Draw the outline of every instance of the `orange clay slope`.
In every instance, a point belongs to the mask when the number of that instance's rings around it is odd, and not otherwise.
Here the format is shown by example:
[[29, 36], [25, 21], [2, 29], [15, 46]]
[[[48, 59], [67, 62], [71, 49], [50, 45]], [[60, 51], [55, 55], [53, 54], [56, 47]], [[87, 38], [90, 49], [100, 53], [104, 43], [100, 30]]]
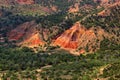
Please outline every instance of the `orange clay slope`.
[[86, 28], [81, 25], [80, 26], [80, 22], [79, 24], [78, 22], [74, 24], [71, 28], [67, 30], [60, 36], [55, 40], [54, 45], [58, 45], [62, 47], [62, 48], [71, 49], [76, 49], [80, 46], [78, 45], [86, 46], [86, 44], [87, 44], [89, 40], [91, 40], [96, 37], [93, 31], [91, 30], [84, 29]]
[[37, 25], [36, 24], [34, 21], [30, 21], [32, 22], [27, 22], [22, 24], [18, 26], [14, 29], [9, 32], [8, 35], [8, 40], [11, 41], [16, 41], [17, 43], [17, 44], [30, 47], [35, 47], [41, 45], [45, 44], [44, 43], [44, 42], [41, 38], [39, 32], [36, 28]]
[[34, 4], [34, 0], [18, 0], [16, 1], [20, 4]]

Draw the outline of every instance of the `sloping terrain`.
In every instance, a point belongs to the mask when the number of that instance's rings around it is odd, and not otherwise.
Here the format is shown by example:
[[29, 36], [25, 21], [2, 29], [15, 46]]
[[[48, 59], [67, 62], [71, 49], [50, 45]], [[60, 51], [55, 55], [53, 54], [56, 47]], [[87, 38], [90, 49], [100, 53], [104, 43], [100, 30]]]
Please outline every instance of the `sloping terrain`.
[[45, 44], [44, 43], [44, 42], [40, 36], [40, 35], [37, 29], [36, 28], [37, 25], [36, 25], [34, 21], [30, 21], [32, 22], [27, 22], [21, 25], [20, 25], [16, 28], [12, 30], [8, 33], [8, 40], [11, 41], [18, 41], [21, 43], [18, 45], [22, 45], [32, 47], [32, 48], [37, 46]]
[[70, 50], [78, 50], [78, 52], [83, 53], [86, 51], [92, 52], [98, 50], [100, 47], [100, 42], [106, 38], [111, 39], [111, 38], [115, 38], [119, 39], [120, 37], [115, 36], [115, 34], [111, 34], [107, 32], [103, 29], [99, 27], [95, 28], [96, 27], [92, 27], [89, 29], [86, 28], [78, 22], [74, 24], [71, 28], [67, 30], [56, 39], [54, 43], [56, 45], [58, 45], [65, 49]]
[[18, 0], [16, 1], [20, 4], [34, 4], [34, 0]]
[[120, 0], [0, 0], [0, 80], [120, 80], [120, 22]]
[[[60, 36], [55, 40], [54, 44], [57, 45], [58, 45], [65, 49], [72, 50], [72, 49], [77, 50], [83, 53], [83, 52], [88, 51], [90, 52], [95, 51], [100, 48], [100, 44], [102, 40], [106, 39], [110, 39], [110, 40], [119, 44], [120, 34], [119, 35], [120, 27], [119, 29], [120, 24], [119, 23], [120, 17], [119, 13], [120, 15], [119, 9], [120, 9], [119, 5], [120, 5], [118, 1], [117, 3], [116, 3], [109, 5], [110, 6], [104, 9], [104, 10], [100, 12], [96, 15], [93, 14], [89, 16], [85, 17], [80, 21], [82, 22], [78, 22], [74, 24], [71, 28], [67, 30]], [[111, 20], [111, 24], [108, 19], [110, 18]], [[103, 23], [101, 20], [102, 20], [104, 19]], [[117, 19], [118, 21], [117, 23], [116, 20]], [[82, 23], [83, 25], [79, 24]], [[112, 15], [113, 17], [114, 15], [114, 17], [113, 19]], [[102, 19], [100, 20], [99, 20], [100, 18]], [[108, 28], [109, 26], [109, 30]], [[115, 30], [115, 34], [114, 32]]]
[[[12, 7], [11, 4], [12, 2], [8, 1], [4, 4], [8, 4], [7, 8], [6, 6], [1, 7], [1, 20], [0, 24], [1, 30], [0, 29], [1, 41], [2, 43], [6, 41], [7, 42], [16, 42], [14, 43], [20, 46], [37, 47], [38, 47], [43, 44], [49, 46], [53, 45], [54, 46], [58, 46], [62, 48], [70, 51], [72, 50], [79, 53], [89, 52], [93, 52], [99, 49], [100, 49], [100, 45], [102, 40], [107, 39], [113, 41], [118, 44], [120, 43], [120, 32], [120, 26], [119, 22], [120, 18], [120, 2], [117, 0], [114, 1], [110, 0], [103, 0], [105, 1], [99, 0], [84, 0], [86, 1], [80, 0], [64, 0], [66, 1], [53, 0], [45, 1], [47, 0], [40, 1], [42, 0], [34, 0], [36, 1], [30, 0], [18, 0], [17, 2], [13, 0], [14, 4]], [[63, 8], [62, 4], [63, 5], [65, 6]], [[0, 1], [2, 4], [2, 0]]]

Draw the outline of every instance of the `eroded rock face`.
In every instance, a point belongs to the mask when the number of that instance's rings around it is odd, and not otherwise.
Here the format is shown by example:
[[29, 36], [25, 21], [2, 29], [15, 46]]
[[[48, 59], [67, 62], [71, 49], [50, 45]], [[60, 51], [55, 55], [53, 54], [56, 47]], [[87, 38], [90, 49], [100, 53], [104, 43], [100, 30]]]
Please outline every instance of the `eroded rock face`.
[[12, 30], [8, 33], [8, 40], [10, 41], [14, 41], [18, 42], [19, 45], [24, 45], [25, 46], [32, 47], [40, 45], [43, 45], [44, 44], [44, 40], [43, 42], [40, 36], [39, 32], [36, 28], [37, 25], [36, 24], [33, 20], [32, 22], [27, 22], [23, 24], [22, 24], [16, 28]]
[[65, 31], [61, 36], [56, 39], [55, 44], [60, 46], [64, 48], [67, 48], [74, 49], [78, 48], [80, 40], [80, 38], [87, 38], [85, 37], [89, 36], [87, 37], [94, 36], [94, 33], [91, 31], [90, 30], [88, 31], [82, 26], [78, 23], [75, 24], [75, 25], [68, 30]]
[[24, 23], [18, 26], [14, 29], [10, 31], [7, 35], [8, 35], [8, 40], [10, 41], [14, 41], [12, 40], [16, 41], [20, 39], [26, 34], [28, 29], [33, 25], [35, 25], [34, 22], [28, 22]]
[[75, 25], [68, 30], [65, 31], [61, 36], [56, 39], [54, 44], [58, 45], [64, 48], [76, 49], [78, 46], [78, 41], [80, 35], [81, 37], [81, 33], [82, 35], [85, 30], [83, 27], [83, 29], [79, 29], [81, 28], [79, 23], [76, 23]]
[[38, 33], [34, 33], [34, 34], [30, 36], [31, 37], [27, 39], [20, 43], [21, 45], [22, 43], [22, 46], [32, 47], [31, 48], [37, 47], [41, 45], [44, 45], [46, 43], [40, 39], [40, 34]]
[[34, 4], [34, 0], [18, 0], [16, 1], [20, 4]]
[[69, 10], [67, 11], [70, 13], [78, 12], [79, 10], [79, 4], [77, 3], [75, 4], [73, 5], [75, 6], [70, 6]]
[[87, 48], [90, 52], [97, 50], [98, 46], [100, 46], [100, 41], [103, 40], [103, 35], [107, 36], [107, 35], [104, 31], [103, 29], [99, 28], [96, 29], [94, 28], [87, 29], [78, 22], [74, 24], [71, 28], [67, 30], [60, 36], [55, 40], [54, 45], [57, 45], [65, 49], [70, 50], [78, 50], [79, 53], [84, 53], [86, 50], [86, 46]]

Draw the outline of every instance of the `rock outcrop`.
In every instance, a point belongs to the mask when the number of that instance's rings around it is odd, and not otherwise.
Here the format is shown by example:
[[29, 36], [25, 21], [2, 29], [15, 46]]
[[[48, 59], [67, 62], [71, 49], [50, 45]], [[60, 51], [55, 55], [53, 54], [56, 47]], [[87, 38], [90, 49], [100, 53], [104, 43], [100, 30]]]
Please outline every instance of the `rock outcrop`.
[[29, 38], [25, 40], [20, 43], [22, 46], [27, 46], [32, 48], [37, 47], [41, 45], [44, 45], [46, 43], [40, 39], [40, 34], [39, 33], [35, 33], [31, 35], [30, 38]]
[[73, 5], [75, 6], [70, 6], [69, 10], [67, 11], [70, 13], [78, 12], [79, 10], [79, 4], [77, 3], [75, 4]]
[[100, 28], [91, 27], [93, 28], [87, 29], [78, 22], [74, 24], [71, 28], [67, 30], [62, 34], [55, 40], [54, 45], [57, 45], [61, 47], [62, 48], [69, 50], [78, 50], [79, 53], [85, 53], [83, 52], [87, 51], [91, 52], [94, 51], [98, 49], [100, 45], [100, 41], [104, 39], [103, 36], [106, 36], [107, 38], [108, 35], [104, 30], [99, 27]]
[[[53, 21], [52, 27], [51, 24], [49, 28], [49, 26], [54, 18], [55, 17], [56, 19], [56, 15], [51, 15], [54, 17], [50, 17], [51, 18], [49, 21], [49, 16], [48, 14], [48, 20], [46, 16], [45, 18], [46, 18], [45, 22], [43, 18], [43, 20], [43, 24], [41, 26], [39, 24], [42, 23], [42, 22], [38, 22], [40, 23], [38, 24], [34, 21], [26, 22], [22, 24], [17, 24], [16, 29], [15, 26], [8, 25], [1, 28], [0, 41], [1, 42], [5, 42], [4, 38], [5, 36], [5, 39], [8, 38], [8, 41], [16, 43], [18, 45], [26, 46], [31, 47], [38, 47], [39, 45], [43, 45], [47, 43], [49, 43], [48, 46], [51, 45], [57, 45], [64, 49], [66, 49], [74, 53], [76, 53], [73, 51], [79, 52], [77, 53], [82, 53], [87, 52], [85, 51], [91, 52], [95, 51], [100, 48], [100, 42], [105, 38], [109, 38], [109, 39], [117, 35], [118, 38], [114, 40], [118, 40], [119, 38], [119, 30], [113, 30], [113, 28], [109, 28], [109, 24], [107, 24], [107, 27], [103, 29], [102, 25], [100, 28], [99, 25], [100, 23], [94, 27], [92, 27], [92, 25], [87, 25], [91, 28], [87, 29], [84, 24], [82, 25], [81, 26], [80, 22], [75, 23], [70, 29], [66, 30], [65, 30], [66, 28], [65, 27], [62, 31], [61, 24], [62, 23], [64, 25], [65, 20], [61, 20], [62, 22], [55, 24], [57, 23]], [[81, 6], [80, 1], [84, 1], [82, 0], [78, 0], [74, 2], [73, 3], [73, 4], [68, 5], [65, 12], [68, 12], [69, 16], [68, 14], [65, 18], [66, 20], [73, 15], [73, 22], [75, 17], [76, 19], [76, 14], [78, 17], [78, 15], [82, 17], [83, 14], [83, 19], [81, 20], [81, 18], [78, 20], [85, 21], [87, 18], [91, 18], [95, 16], [100, 16], [104, 22], [105, 19], [103, 18], [106, 18], [110, 16], [111, 14], [111, 8], [115, 8], [113, 7], [117, 5], [120, 5], [120, 0], [94, 0], [95, 2], [100, 4], [93, 6], [95, 5], [84, 3], [86, 4], [82, 5]], [[0, 0], [0, 4], [6, 3], [5, 4], [5, 5], [20, 4], [24, 5], [25, 4], [40, 4], [39, 9], [33, 6], [29, 8], [34, 14], [34, 11], [40, 10], [42, 10], [37, 12], [43, 13], [42, 12], [42, 11], [50, 14], [54, 12], [61, 11], [58, 9], [63, 8], [59, 5], [51, 5], [52, 4], [52, 0], [50, 0], [49, 5], [50, 3], [49, 7], [48, 5], [46, 6], [43, 2], [43, 5], [41, 5], [41, 3], [35, 3], [35, 1], [33, 0], [6, 0], [3, 2], [4, 0]], [[96, 10], [95, 14], [92, 15], [91, 11], [95, 8], [96, 9], [100, 10], [103, 6], [104, 11], [98, 12]], [[3, 14], [2, 11], [0, 11], [0, 15], [2, 18]], [[87, 21], [84, 23], [90, 23], [92, 24], [92, 22]], [[72, 0], [68, 0], [68, 3], [71, 3]], [[117, 7], [116, 12], [117, 10], [119, 11], [119, 7]], [[90, 19], [95, 21], [97, 19]], [[59, 18], [65, 14], [62, 14]], [[119, 12], [118, 13], [115, 15], [119, 15]], [[84, 15], [84, 12], [85, 12], [86, 15]], [[72, 13], [74, 14], [71, 15], [71, 12]], [[27, 10], [28, 8], [24, 9]], [[82, 11], [84, 11], [83, 12], [79, 12]], [[67, 23], [67, 22], [65, 23], [66, 25]], [[117, 24], [118, 26], [120, 25], [118, 24]], [[61, 29], [61, 31], [58, 30]], [[70, 20], [72, 19], [71, 17]], [[76, 21], [79, 19], [75, 20]], [[43, 25], [44, 25], [44, 27], [42, 26]], [[61, 32], [64, 31], [66, 32]], [[7, 32], [7, 37], [6, 35]], [[14, 14], [16, 14], [15, 12]], [[56, 14], [58, 13], [54, 13]], [[4, 24], [3, 22], [2, 24]], [[94, 24], [96, 24], [95, 22]], [[105, 22], [104, 24], [106, 24]], [[46, 27], [47, 25], [48, 27]], [[62, 27], [64, 27], [63, 25]], [[4, 35], [3, 33], [4, 31]], [[4, 18], [3, 19], [4, 21]], [[8, 32], [9, 31], [11, 32]]]
[[14, 41], [18, 42], [19, 45], [22, 45], [30, 47], [35, 47], [41, 45], [45, 44], [44, 43], [44, 40], [43, 42], [40, 36], [39, 32], [36, 28], [37, 26], [34, 21], [31, 22], [27, 22], [10, 31], [8, 34], [8, 40], [10, 41]]
[[34, 0], [18, 0], [16, 1], [20, 4], [34, 4]]

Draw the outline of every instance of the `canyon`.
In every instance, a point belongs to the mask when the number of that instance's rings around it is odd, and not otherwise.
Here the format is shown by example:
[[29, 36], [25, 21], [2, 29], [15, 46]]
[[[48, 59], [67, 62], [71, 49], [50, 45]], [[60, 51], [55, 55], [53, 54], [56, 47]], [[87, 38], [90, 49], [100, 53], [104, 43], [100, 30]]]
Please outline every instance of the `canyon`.
[[0, 0], [0, 80], [120, 80], [120, 22], [120, 0]]
[[[76, 2], [73, 1], [75, 3], [69, 6], [68, 7], [66, 11], [67, 15], [71, 15], [71, 14], [75, 17], [77, 13], [80, 14], [76, 16], [80, 16], [84, 14], [88, 14], [83, 17], [80, 21], [77, 21], [77, 20], [73, 23], [71, 22], [72, 25], [68, 26], [69, 28], [64, 29], [65, 25], [61, 31], [58, 29], [62, 29], [58, 26], [62, 24], [66, 24], [66, 21], [64, 20], [58, 24], [56, 24], [49, 28], [50, 27], [46, 28], [45, 29], [46, 25], [51, 25], [48, 17], [48, 21], [43, 21], [46, 23], [39, 22], [41, 23], [37, 24], [36, 20], [27, 21], [20, 24], [15, 27], [9, 27], [10, 29], [9, 31], [5, 33], [8, 40], [8, 42], [16, 42], [14, 43], [18, 46], [24, 46], [32, 48], [34, 48], [45, 45], [48, 45], [48, 41], [49, 42], [49, 46], [58, 46], [62, 49], [64, 49], [70, 51], [76, 52], [79, 54], [87, 52], [94, 52], [100, 49], [100, 47], [101, 41], [102, 41], [107, 38], [108, 39], [114, 38], [115, 40], [119, 42], [119, 40], [120, 36], [117, 37], [115, 33], [118, 35], [119, 35], [119, 28], [116, 26], [115, 25], [116, 29], [109, 28], [109, 30], [111, 33], [110, 32], [108, 32], [100, 26], [88, 26], [91, 28], [87, 28], [85, 25], [81, 24], [81, 22], [82, 20], [85, 24], [84, 20], [91, 18], [91, 16], [95, 16], [95, 15], [102, 18], [102, 17], [106, 19], [107, 16], [108, 18], [111, 14], [111, 9], [115, 7], [120, 5], [120, 4], [119, 0], [115, 0], [114, 2], [106, 0], [94, 0], [95, 4], [94, 5], [97, 3], [101, 3], [95, 7], [98, 9], [104, 8], [104, 9], [94, 14], [89, 14], [90, 13], [88, 12], [93, 13], [91, 12], [94, 7], [94, 6], [87, 3], [85, 5], [81, 6], [81, 5], [79, 2], [82, 2], [82, 0], [80, 0], [77, 2]], [[58, 14], [61, 8], [57, 5], [52, 5], [51, 3], [50, 7], [40, 6], [42, 11], [45, 11], [46, 13], [53, 14], [57, 14], [58, 11]], [[24, 6], [25, 5], [29, 5], [36, 4], [36, 1], [32, 0], [16, 0], [17, 3]], [[3, 34], [0, 34], [1, 37], [0, 42], [5, 42]], [[65, 16], [65, 20], [69, 20], [69, 16]], [[85, 12], [81, 13], [78, 11], [83, 11], [81, 10], [86, 10]], [[8, 28], [4, 27], [0, 29], [3, 30]], [[67, 3], [71, 2], [73, 0], [68, 0]], [[10, 2], [6, 0], [6, 3], [13, 3], [11, 2]], [[43, 25], [39, 25], [40, 24], [44, 24], [45, 25], [43, 28]], [[1, 13], [1, 17], [3, 15], [2, 11]], [[117, 32], [113, 33], [112, 32], [112, 31], [116, 31]], [[65, 14], [61, 12], [60, 14]], [[119, 7], [116, 8], [119, 9]], [[54, 15], [53, 18], [54, 20]], [[55, 26], [57, 27], [52, 27]], [[47, 16], [46, 14], [45, 16]], [[47, 20], [47, 18], [45, 19]], [[70, 20], [72, 20], [71, 18]], [[102, 20], [104, 20], [103, 18]], [[52, 39], [51, 37], [52, 35]], [[13, 1], [14, 3], [14, 0]], [[118, 12], [119, 14], [119, 11]]]

